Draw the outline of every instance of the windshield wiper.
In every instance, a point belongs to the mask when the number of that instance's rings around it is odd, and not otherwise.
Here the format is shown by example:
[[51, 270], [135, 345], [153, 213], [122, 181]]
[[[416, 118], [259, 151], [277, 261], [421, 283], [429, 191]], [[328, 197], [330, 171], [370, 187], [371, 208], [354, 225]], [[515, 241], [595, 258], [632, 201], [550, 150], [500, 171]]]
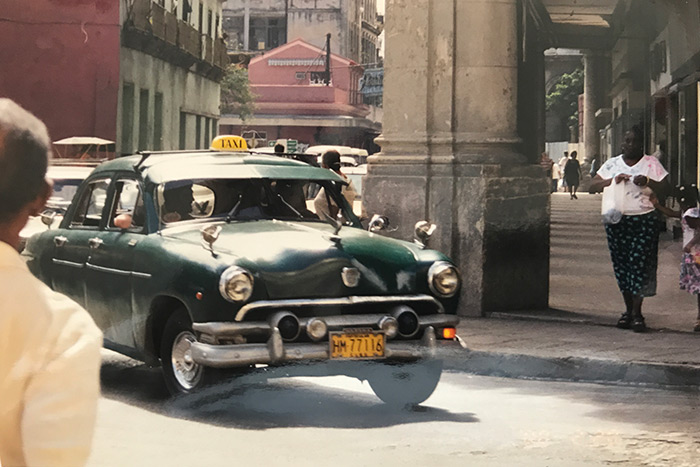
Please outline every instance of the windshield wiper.
[[238, 200], [231, 210], [230, 210], [225, 219], [226, 223], [230, 223], [234, 218], [241, 204], [242, 200], [242, 194], [239, 194]]

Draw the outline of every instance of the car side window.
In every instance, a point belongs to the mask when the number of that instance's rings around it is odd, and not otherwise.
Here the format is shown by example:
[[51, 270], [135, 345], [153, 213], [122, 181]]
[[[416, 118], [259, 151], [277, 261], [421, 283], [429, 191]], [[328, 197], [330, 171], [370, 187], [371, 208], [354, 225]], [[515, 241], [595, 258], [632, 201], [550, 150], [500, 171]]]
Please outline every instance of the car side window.
[[95, 228], [99, 227], [101, 218], [107, 195], [107, 190], [111, 181], [110, 179], [101, 179], [90, 182], [88, 186], [83, 192], [79, 201], [71, 223], [71, 227], [84, 227]]
[[144, 225], [145, 217], [143, 201], [139, 184], [136, 180], [128, 179], [116, 181], [114, 200], [110, 213], [108, 228], [138, 232], [142, 231]]

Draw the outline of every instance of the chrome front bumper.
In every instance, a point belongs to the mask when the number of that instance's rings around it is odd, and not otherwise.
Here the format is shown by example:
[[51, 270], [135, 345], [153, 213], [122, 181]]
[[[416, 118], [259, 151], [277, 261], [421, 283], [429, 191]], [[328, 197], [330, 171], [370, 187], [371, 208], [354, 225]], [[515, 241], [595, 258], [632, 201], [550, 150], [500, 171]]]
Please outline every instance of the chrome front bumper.
[[[224, 368], [256, 364], [272, 364], [330, 359], [330, 346], [328, 341], [316, 343], [285, 343], [281, 337], [278, 329], [274, 328], [267, 342], [262, 344], [213, 345], [195, 341], [191, 346], [192, 357], [195, 362], [204, 366], [220, 368]], [[380, 361], [393, 360], [408, 360], [428, 358], [435, 358], [440, 347], [460, 345], [452, 340], [437, 340], [435, 330], [431, 325], [424, 329], [423, 337], [419, 340], [408, 341], [390, 340], [386, 342], [385, 355]]]

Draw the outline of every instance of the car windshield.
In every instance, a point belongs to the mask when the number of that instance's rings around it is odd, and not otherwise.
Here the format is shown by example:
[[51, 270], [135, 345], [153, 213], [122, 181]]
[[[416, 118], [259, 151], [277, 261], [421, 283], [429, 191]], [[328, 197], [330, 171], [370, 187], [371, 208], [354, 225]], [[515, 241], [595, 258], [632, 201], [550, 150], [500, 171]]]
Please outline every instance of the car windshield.
[[357, 221], [345, 202], [339, 202], [341, 185], [331, 181], [292, 179], [194, 179], [167, 182], [160, 185], [157, 190], [158, 207], [162, 224], [166, 225], [199, 219], [214, 218], [223, 218], [229, 221], [251, 221], [267, 219], [315, 221], [328, 222], [328, 217], [352, 224]]
[[83, 179], [53, 179], [53, 190], [51, 196], [47, 202], [47, 207], [52, 208], [67, 208], [70, 204], [82, 180]]

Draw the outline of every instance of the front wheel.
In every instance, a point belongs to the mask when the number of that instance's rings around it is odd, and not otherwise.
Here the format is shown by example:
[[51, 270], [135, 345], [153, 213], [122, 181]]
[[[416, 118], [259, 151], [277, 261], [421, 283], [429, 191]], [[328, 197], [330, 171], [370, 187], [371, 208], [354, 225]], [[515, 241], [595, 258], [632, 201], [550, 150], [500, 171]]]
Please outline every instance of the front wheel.
[[208, 369], [194, 362], [191, 353], [191, 346], [196, 340], [188, 314], [184, 309], [179, 309], [168, 319], [162, 336], [160, 354], [166, 387], [172, 395], [193, 393], [204, 385]]
[[442, 371], [442, 361], [431, 360], [402, 364], [383, 364], [373, 370], [368, 378], [370, 386], [375, 394], [386, 404], [397, 407], [402, 407], [420, 404], [430, 397], [434, 391], [440, 379]]

